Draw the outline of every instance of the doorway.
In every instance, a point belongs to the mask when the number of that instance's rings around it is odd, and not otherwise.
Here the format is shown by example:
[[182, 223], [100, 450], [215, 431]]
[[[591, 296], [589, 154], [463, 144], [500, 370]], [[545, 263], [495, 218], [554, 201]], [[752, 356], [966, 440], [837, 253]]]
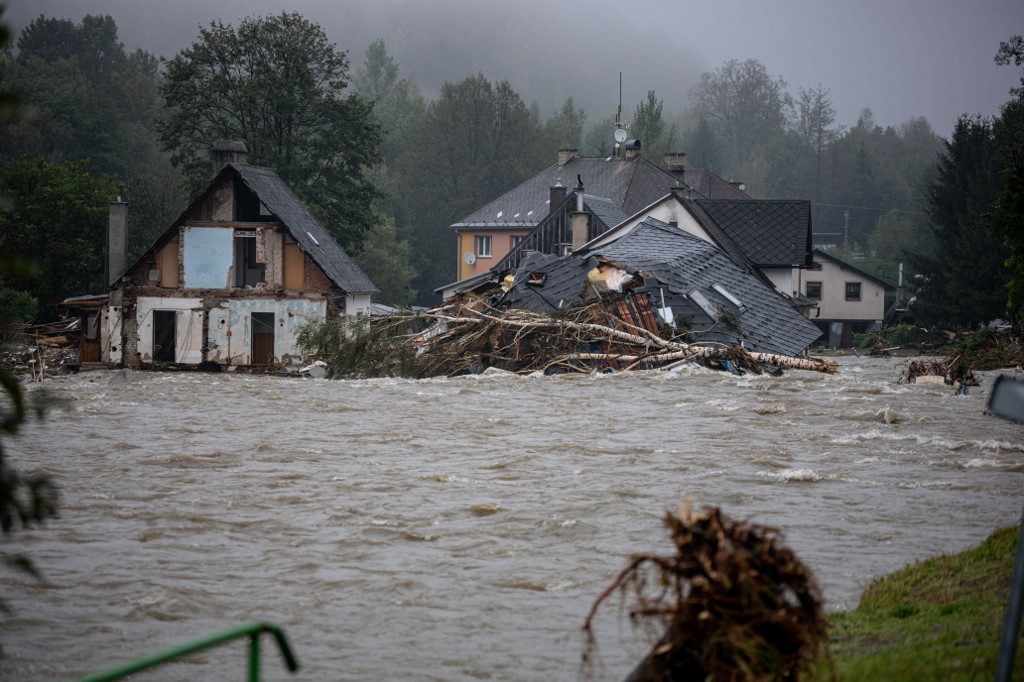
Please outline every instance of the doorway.
[[251, 315], [252, 344], [251, 365], [271, 365], [274, 361], [274, 333], [275, 317], [274, 313], [253, 313]]
[[153, 357], [155, 362], [166, 362], [171, 363], [175, 362], [176, 350], [175, 344], [177, 311], [155, 310], [153, 314]]

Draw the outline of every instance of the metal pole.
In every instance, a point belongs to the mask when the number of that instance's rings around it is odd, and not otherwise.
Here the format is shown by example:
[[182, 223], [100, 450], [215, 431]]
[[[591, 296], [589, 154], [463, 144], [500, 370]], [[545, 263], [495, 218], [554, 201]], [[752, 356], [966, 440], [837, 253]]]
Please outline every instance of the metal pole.
[[255, 632], [250, 636], [249, 655], [249, 682], [259, 682], [260, 676], [260, 649], [259, 632]]
[[1016, 654], [1016, 649], [1024, 603], [1024, 513], [1022, 513], [1011, 583], [1011, 589], [1005, 617], [995, 679], [999, 682], [1010, 682]]

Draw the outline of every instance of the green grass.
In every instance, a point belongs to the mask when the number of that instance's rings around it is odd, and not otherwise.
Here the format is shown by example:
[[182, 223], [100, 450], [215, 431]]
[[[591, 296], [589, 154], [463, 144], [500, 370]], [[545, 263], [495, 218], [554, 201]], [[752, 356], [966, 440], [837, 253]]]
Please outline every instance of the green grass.
[[[830, 647], [837, 680], [991, 680], [994, 676], [1007, 600], [1018, 533], [1017, 526], [998, 530], [979, 546], [959, 554], [939, 557], [920, 562], [873, 582], [864, 593], [855, 611], [833, 615]], [[1013, 680], [1024, 680], [1024, 641], [1018, 644]], [[812, 678], [824, 680], [831, 679], [831, 670], [824, 664]]]

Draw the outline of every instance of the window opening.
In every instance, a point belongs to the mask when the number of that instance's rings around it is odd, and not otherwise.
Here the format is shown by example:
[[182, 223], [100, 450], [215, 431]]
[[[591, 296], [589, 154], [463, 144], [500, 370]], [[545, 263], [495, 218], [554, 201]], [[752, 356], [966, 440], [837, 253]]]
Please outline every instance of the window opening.
[[257, 263], [257, 240], [255, 234], [235, 235], [235, 257], [234, 278], [236, 287], [254, 286], [265, 281], [266, 275], [266, 263]]

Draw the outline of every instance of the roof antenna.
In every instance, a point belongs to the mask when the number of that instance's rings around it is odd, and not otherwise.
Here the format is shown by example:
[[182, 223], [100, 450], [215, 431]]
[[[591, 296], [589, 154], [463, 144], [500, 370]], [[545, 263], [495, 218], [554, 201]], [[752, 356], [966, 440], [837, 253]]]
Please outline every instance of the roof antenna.
[[625, 141], [627, 136], [626, 126], [621, 122], [622, 100], [622, 73], [620, 70], [619, 75], [619, 99], [618, 108], [615, 120], [615, 129], [614, 133], [615, 145], [615, 156], [618, 156], [621, 143]]

